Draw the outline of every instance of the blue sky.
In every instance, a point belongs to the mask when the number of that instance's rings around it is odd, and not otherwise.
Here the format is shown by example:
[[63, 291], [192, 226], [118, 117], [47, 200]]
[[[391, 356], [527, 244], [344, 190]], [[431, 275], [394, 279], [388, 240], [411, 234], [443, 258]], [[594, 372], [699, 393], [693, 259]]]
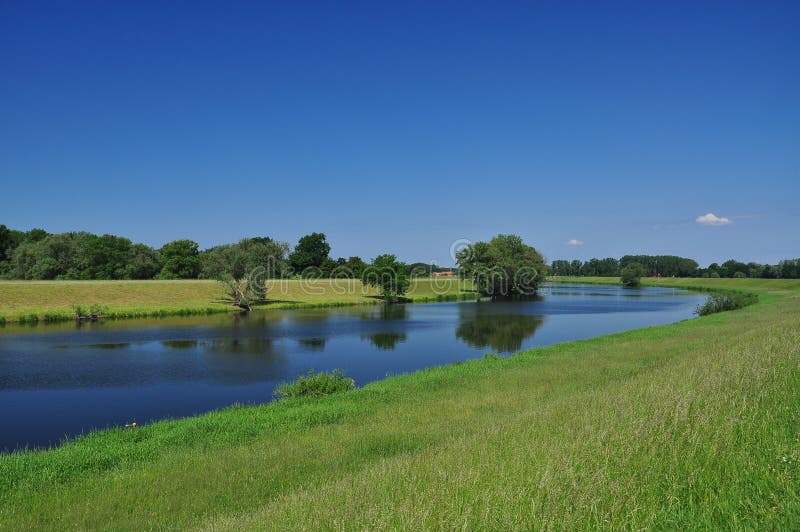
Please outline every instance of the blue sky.
[[[407, 261], [449, 262], [450, 243], [459, 239], [481, 240], [501, 232], [516, 232], [551, 259], [665, 252], [693, 257], [706, 264], [731, 258], [769, 262], [800, 255], [800, 2], [760, 2], [524, 2], [204, 3], [198, 2], [5, 2], [0, 5], [0, 222], [19, 229], [76, 230], [118, 234], [156, 246], [176, 238], [193, 238], [203, 247], [263, 234], [293, 243], [304, 233], [325, 231], [337, 257], [394, 252]], [[708, 213], [727, 219], [710, 226], [695, 220]]]

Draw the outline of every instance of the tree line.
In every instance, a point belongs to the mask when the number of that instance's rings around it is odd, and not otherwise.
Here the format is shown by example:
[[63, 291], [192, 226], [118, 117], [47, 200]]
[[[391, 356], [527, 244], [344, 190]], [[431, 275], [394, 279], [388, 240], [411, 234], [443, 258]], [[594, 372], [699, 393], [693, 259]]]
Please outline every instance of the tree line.
[[[187, 239], [173, 241], [156, 248], [115, 235], [97, 235], [86, 232], [50, 233], [42, 229], [19, 231], [0, 225], [0, 278], [14, 280], [204, 279], [240, 278], [258, 269], [262, 278], [318, 277], [361, 278], [370, 265], [373, 272], [390, 264], [406, 277], [419, 277], [449, 269], [423, 263], [406, 264], [389, 255], [367, 261], [357, 256], [335, 258], [330, 256], [330, 246], [324, 233], [311, 233], [300, 238], [295, 247], [267, 236], [245, 238], [236, 243], [224, 244], [201, 250], [198, 243]], [[670, 255], [626, 255], [620, 258], [594, 258], [584, 262], [577, 260], [555, 260], [548, 266], [536, 250], [527, 246], [516, 235], [499, 235], [490, 241], [475, 243], [457, 257], [459, 273], [482, 283], [480, 290], [488, 293], [523, 292], [525, 282], [535, 287], [545, 274], [565, 276], [619, 276], [628, 265], [639, 264], [642, 276], [688, 277], [800, 278], [800, 259], [786, 259], [775, 265], [739, 262], [733, 259], [701, 269], [693, 259]]]
[[633, 264], [641, 266], [641, 276], [682, 277], [692, 277], [715, 278], [719, 277], [738, 278], [800, 278], [800, 258], [783, 260], [774, 265], [764, 264], [753, 262], [745, 263], [731, 259], [720, 264], [712, 263], [706, 268], [701, 268], [697, 262], [692, 259], [670, 255], [625, 255], [619, 259], [613, 258], [593, 258], [584, 262], [577, 260], [553, 260], [550, 267], [552, 275], [565, 276], [620, 276], [624, 269]]
[[[236, 243], [224, 244], [201, 250], [197, 242], [186, 239], [173, 241], [156, 248], [116, 235], [97, 235], [85, 232], [50, 233], [42, 229], [19, 231], [0, 225], [0, 278], [12, 280], [134, 280], [157, 279], [219, 279], [227, 277], [242, 278], [246, 273], [258, 270], [263, 278], [318, 277], [360, 278], [369, 264], [360, 257], [336, 258], [330, 257], [330, 246], [324, 233], [314, 233], [301, 237], [293, 249], [289, 244], [266, 236], [245, 238]], [[444, 269], [431, 264], [418, 263], [406, 264], [397, 262], [408, 277], [425, 276]]]

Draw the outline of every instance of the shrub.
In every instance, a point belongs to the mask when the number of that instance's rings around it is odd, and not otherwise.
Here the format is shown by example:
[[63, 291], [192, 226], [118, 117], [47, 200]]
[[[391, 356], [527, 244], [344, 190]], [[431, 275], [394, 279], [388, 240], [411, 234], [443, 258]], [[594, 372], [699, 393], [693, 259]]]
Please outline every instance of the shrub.
[[644, 275], [644, 268], [638, 263], [633, 262], [621, 270], [621, 283], [626, 287], [638, 287], [641, 283], [641, 276]]
[[738, 271], [733, 274], [733, 278], [745, 278], [747, 277], [746, 274], [740, 271]]
[[376, 257], [368, 267], [362, 272], [362, 282], [367, 285], [378, 287], [385, 302], [393, 302], [400, 301], [410, 286], [410, 281], [406, 273], [407, 266], [403, 263], [398, 261], [395, 255], [391, 254], [385, 254]]
[[353, 379], [345, 376], [343, 370], [335, 369], [331, 373], [321, 372], [315, 373], [313, 369], [305, 375], [301, 375], [296, 381], [289, 383], [284, 383], [278, 386], [274, 393], [275, 397], [286, 398], [308, 396], [322, 396], [355, 389], [355, 383]]
[[38, 323], [39, 319], [37, 314], [33, 313], [25, 315], [20, 315], [17, 321], [21, 324], [29, 324]]
[[700, 316], [703, 316], [719, 312], [734, 310], [747, 306], [756, 302], [758, 298], [757, 294], [747, 293], [730, 292], [728, 293], [715, 293], [710, 295], [705, 303], [697, 307], [695, 313]]
[[79, 305], [73, 305], [73, 309], [75, 314], [75, 317], [80, 318], [94, 315], [95, 316], [100, 316], [107, 313], [107, 308], [104, 307], [98, 304], [93, 304], [87, 307]]

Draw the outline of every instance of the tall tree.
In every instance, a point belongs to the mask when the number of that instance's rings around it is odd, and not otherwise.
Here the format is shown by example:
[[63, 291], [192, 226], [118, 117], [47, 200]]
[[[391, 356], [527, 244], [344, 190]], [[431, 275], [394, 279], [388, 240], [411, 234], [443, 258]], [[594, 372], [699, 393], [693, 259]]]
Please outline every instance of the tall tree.
[[535, 294], [541, 281], [546, 277], [547, 269], [543, 256], [533, 247], [525, 244], [519, 236], [511, 234], [500, 234], [488, 242], [476, 242], [459, 252], [456, 257], [462, 272], [473, 279], [477, 288], [481, 294], [490, 296], [531, 295]]
[[0, 223], [0, 261], [5, 261], [9, 259], [14, 247], [16, 247], [13, 238], [11, 230], [6, 226]]
[[191, 240], [184, 239], [166, 243], [159, 251], [159, 253], [163, 266], [158, 278], [165, 279], [188, 279], [197, 278], [200, 270], [200, 266], [198, 244]]
[[158, 254], [154, 249], [144, 244], [138, 243], [131, 246], [129, 258], [125, 266], [124, 278], [129, 279], [154, 279], [162, 268]]
[[84, 241], [84, 250], [87, 266], [83, 273], [88, 279], [125, 279], [127, 265], [131, 258], [132, 242], [126, 238], [107, 234], [100, 236], [92, 235]]
[[328, 257], [330, 250], [330, 246], [326, 240], [326, 235], [323, 233], [312, 233], [300, 238], [296, 247], [289, 257], [290, 264], [296, 273], [301, 274], [308, 268], [320, 268]]
[[644, 267], [640, 264], [635, 262], [630, 262], [620, 271], [621, 283], [626, 287], [638, 287], [641, 283], [641, 278], [645, 271]]
[[551, 264], [552, 275], [559, 276], [567, 276], [571, 275], [571, 270], [569, 261], [564, 260], [554, 260]]
[[385, 254], [376, 257], [363, 273], [363, 282], [368, 285], [378, 287], [384, 300], [391, 303], [399, 300], [406, 292], [410, 285], [410, 281], [407, 275], [407, 265], [398, 261], [395, 255], [391, 254]]

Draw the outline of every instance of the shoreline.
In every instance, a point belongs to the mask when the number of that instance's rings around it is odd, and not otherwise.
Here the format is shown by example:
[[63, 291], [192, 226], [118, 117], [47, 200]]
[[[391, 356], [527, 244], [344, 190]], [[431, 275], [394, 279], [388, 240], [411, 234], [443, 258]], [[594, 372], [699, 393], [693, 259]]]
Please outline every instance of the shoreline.
[[[222, 290], [217, 281], [203, 280], [185, 280], [175, 281], [152, 280], [148, 281], [0, 281], [0, 302], [13, 298], [13, 290], [25, 292], [27, 306], [0, 304], [0, 326], [35, 326], [76, 321], [75, 305], [99, 305], [105, 309], [98, 319], [111, 321], [173, 317], [183, 317], [238, 313], [241, 309], [220, 300]], [[310, 281], [286, 280], [269, 281], [274, 285], [281, 284], [283, 292], [273, 295], [275, 291], [268, 292], [272, 299], [252, 307], [254, 312], [277, 310], [323, 308], [381, 304], [374, 291], [365, 290], [359, 282], [348, 281], [352, 286], [349, 293], [338, 293], [342, 287], [333, 286], [333, 280]], [[476, 292], [464, 289], [470, 283], [457, 279], [416, 278], [413, 282], [417, 292], [408, 294], [406, 304], [415, 304], [454, 301], [469, 301], [481, 298]], [[714, 290], [695, 285], [699, 281], [709, 281], [701, 278], [642, 278], [642, 286], [659, 286], [704, 291]], [[544, 282], [610, 285], [619, 285], [619, 278], [581, 277], [550, 277]], [[47, 301], [47, 288], [58, 289], [71, 288], [78, 293], [66, 297], [71, 303], [52, 303]], [[146, 301], [136, 302], [125, 301], [137, 288], [142, 288]], [[157, 291], [163, 289], [166, 299], [178, 299], [167, 303], [159, 301]], [[301, 283], [306, 284], [306, 290], [320, 293], [302, 293], [297, 288]], [[192, 293], [193, 288], [199, 295]]]
[[[122, 320], [236, 313], [242, 310], [222, 300], [222, 286], [215, 280], [189, 280], [175, 281], [151, 280], [147, 281], [0, 281], [0, 325], [33, 325], [77, 321], [74, 306], [97, 305], [105, 309], [100, 316], [100, 320]], [[326, 280], [272, 280], [267, 282], [274, 287], [268, 292], [269, 300], [253, 306], [253, 311], [337, 307], [382, 304], [375, 290], [365, 288], [359, 281]], [[413, 292], [407, 295], [408, 303], [425, 303], [449, 301], [466, 301], [479, 298], [475, 292], [463, 290], [465, 282], [455, 279], [416, 278], [412, 284]], [[73, 293], [59, 298], [47, 293], [47, 289], [61, 290], [70, 289]], [[166, 299], [173, 299], [172, 303], [159, 301], [159, 291], [163, 292]], [[351, 285], [342, 293], [342, 282]], [[4, 304], [8, 300], [12, 300], [12, 306]], [[53, 299], [60, 299], [59, 303], [52, 303]]]

